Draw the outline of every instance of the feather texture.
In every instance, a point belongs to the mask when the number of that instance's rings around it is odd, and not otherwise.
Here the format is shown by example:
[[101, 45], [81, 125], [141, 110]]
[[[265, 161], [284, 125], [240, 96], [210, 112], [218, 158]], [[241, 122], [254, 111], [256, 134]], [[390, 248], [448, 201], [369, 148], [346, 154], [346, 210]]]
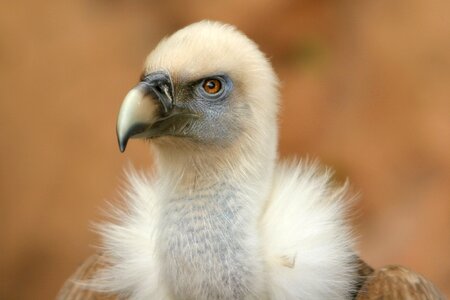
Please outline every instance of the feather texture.
[[[345, 221], [345, 187], [334, 189], [330, 183], [330, 172], [320, 170], [317, 164], [301, 163], [286, 163], [278, 166], [275, 171], [270, 197], [266, 201], [259, 220], [259, 231], [264, 245], [262, 257], [264, 268], [256, 276], [263, 278], [266, 291], [255, 298], [282, 299], [347, 299], [356, 281], [356, 267], [352, 235]], [[129, 175], [130, 184], [125, 194], [128, 210], [116, 210], [117, 223], [102, 225], [101, 230], [104, 240], [104, 266], [87, 285], [101, 292], [114, 293], [134, 299], [172, 299], [164, 283], [164, 276], [159, 270], [164, 267], [158, 259], [156, 239], [159, 235], [157, 221], [160, 216], [158, 190], [164, 186], [143, 175], [132, 171]]]
[[[190, 134], [181, 137], [163, 136], [152, 140], [155, 156], [155, 175], [130, 170], [127, 176], [129, 183], [123, 194], [124, 207], [108, 209], [116, 221], [98, 226], [103, 239], [101, 256], [95, 256], [84, 263], [60, 293], [60, 299], [96, 299], [102, 295], [136, 300], [157, 299], [351, 299], [372, 270], [359, 260], [354, 250], [354, 238], [346, 220], [347, 208], [351, 201], [348, 197], [346, 186], [334, 186], [330, 171], [320, 168], [316, 162], [282, 163], [277, 161], [277, 142], [278, 80], [269, 62], [256, 44], [233, 27], [215, 22], [198, 22], [180, 30], [162, 41], [146, 59], [145, 73], [166, 71], [174, 88], [173, 102], [188, 104], [189, 109], [201, 109], [192, 123]], [[413, 287], [420, 296], [424, 282], [410, 273], [399, 274], [399, 270], [383, 269], [366, 281], [358, 299], [374, 299], [396, 289], [399, 295], [411, 295]], [[182, 89], [195, 85], [212, 74], [226, 74], [233, 83], [233, 90], [226, 99], [208, 101]]]
[[278, 166], [275, 173], [272, 193], [268, 202], [261, 221], [261, 231], [264, 238], [265, 260], [268, 266], [268, 277], [267, 284], [270, 288], [271, 299], [347, 299], [356, 279], [356, 268], [351, 231], [346, 223], [346, 185], [335, 189], [330, 182], [331, 174], [328, 170], [321, 170], [317, 164], [303, 163], [285, 163]]
[[105, 267], [102, 259], [103, 255], [101, 254], [95, 254], [90, 257], [84, 261], [64, 284], [60, 290], [56, 298], [58, 300], [112, 300], [117, 299], [117, 295], [103, 293], [93, 290], [84, 284], [91, 280], [99, 270]]
[[435, 286], [428, 280], [422, 276], [406, 268], [399, 266], [386, 266], [374, 272], [367, 280], [361, 289], [356, 300], [374, 300], [378, 299], [393, 300], [444, 300], [445, 298]]

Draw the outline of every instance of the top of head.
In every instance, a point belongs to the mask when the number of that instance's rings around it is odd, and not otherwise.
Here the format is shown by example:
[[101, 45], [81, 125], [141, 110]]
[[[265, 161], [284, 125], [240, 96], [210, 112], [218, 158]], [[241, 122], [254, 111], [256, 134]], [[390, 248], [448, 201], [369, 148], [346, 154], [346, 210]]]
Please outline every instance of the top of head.
[[[200, 76], [218, 71], [223, 72], [233, 73], [237, 71], [248, 70], [264, 73], [273, 73], [272, 69], [266, 58], [259, 50], [257, 45], [234, 27], [229, 25], [211, 21], [202, 21], [194, 23], [179, 30], [170, 36], [163, 39], [151, 53], [147, 58], [145, 65], [145, 72], [150, 72], [160, 70], [168, 70], [173, 76], [182, 75]], [[267, 77], [273, 74], [266, 74]]]
[[224, 73], [231, 77], [235, 87], [240, 88], [245, 99], [250, 102], [252, 98], [260, 102], [266, 102], [264, 105], [271, 110], [272, 114], [276, 115], [278, 98], [278, 80], [269, 62], [263, 53], [259, 50], [257, 45], [233, 26], [213, 21], [200, 21], [183, 28], [168, 37], [164, 38], [148, 56], [145, 63], [144, 72], [149, 73], [162, 70], [168, 71], [174, 81], [186, 81], [203, 78], [211, 75]]

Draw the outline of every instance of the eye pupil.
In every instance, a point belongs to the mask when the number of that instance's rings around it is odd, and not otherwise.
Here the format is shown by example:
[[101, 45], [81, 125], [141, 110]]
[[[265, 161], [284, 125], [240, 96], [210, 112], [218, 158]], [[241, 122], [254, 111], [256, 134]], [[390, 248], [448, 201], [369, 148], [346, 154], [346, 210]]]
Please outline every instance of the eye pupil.
[[203, 85], [203, 89], [209, 94], [214, 94], [218, 93], [221, 89], [221, 82], [217, 79], [208, 79], [204, 81]]

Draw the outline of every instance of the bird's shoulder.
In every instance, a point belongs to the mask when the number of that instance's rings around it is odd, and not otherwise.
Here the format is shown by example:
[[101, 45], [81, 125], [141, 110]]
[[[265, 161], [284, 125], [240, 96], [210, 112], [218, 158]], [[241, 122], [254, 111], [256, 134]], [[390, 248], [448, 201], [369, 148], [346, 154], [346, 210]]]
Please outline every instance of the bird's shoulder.
[[102, 293], [90, 289], [86, 283], [93, 279], [98, 270], [105, 267], [103, 258], [103, 254], [99, 253], [91, 256], [84, 260], [72, 275], [65, 282], [63, 286], [60, 290], [56, 298], [58, 300], [75, 300], [79, 299], [88, 300], [113, 300], [118, 299], [117, 295]]
[[370, 276], [368, 278], [360, 290], [356, 299], [359, 300], [372, 300], [376, 299], [397, 300], [403, 299], [420, 300], [441, 300], [445, 299], [438, 289], [428, 280], [421, 275], [401, 266], [392, 265], [390, 266], [386, 266], [377, 270]]

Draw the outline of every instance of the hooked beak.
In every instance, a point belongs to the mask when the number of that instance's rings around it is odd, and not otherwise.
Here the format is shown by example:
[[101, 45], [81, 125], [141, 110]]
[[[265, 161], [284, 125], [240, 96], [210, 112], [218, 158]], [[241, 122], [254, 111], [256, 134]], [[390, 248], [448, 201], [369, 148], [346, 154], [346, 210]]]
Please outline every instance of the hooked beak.
[[116, 130], [120, 151], [124, 153], [128, 140], [133, 137], [150, 137], [158, 135], [156, 131], [152, 130], [152, 126], [159, 120], [170, 114], [173, 108], [173, 87], [168, 74], [164, 72], [156, 72], [148, 75], [135, 87], [128, 92], [121, 106], [118, 116]]

